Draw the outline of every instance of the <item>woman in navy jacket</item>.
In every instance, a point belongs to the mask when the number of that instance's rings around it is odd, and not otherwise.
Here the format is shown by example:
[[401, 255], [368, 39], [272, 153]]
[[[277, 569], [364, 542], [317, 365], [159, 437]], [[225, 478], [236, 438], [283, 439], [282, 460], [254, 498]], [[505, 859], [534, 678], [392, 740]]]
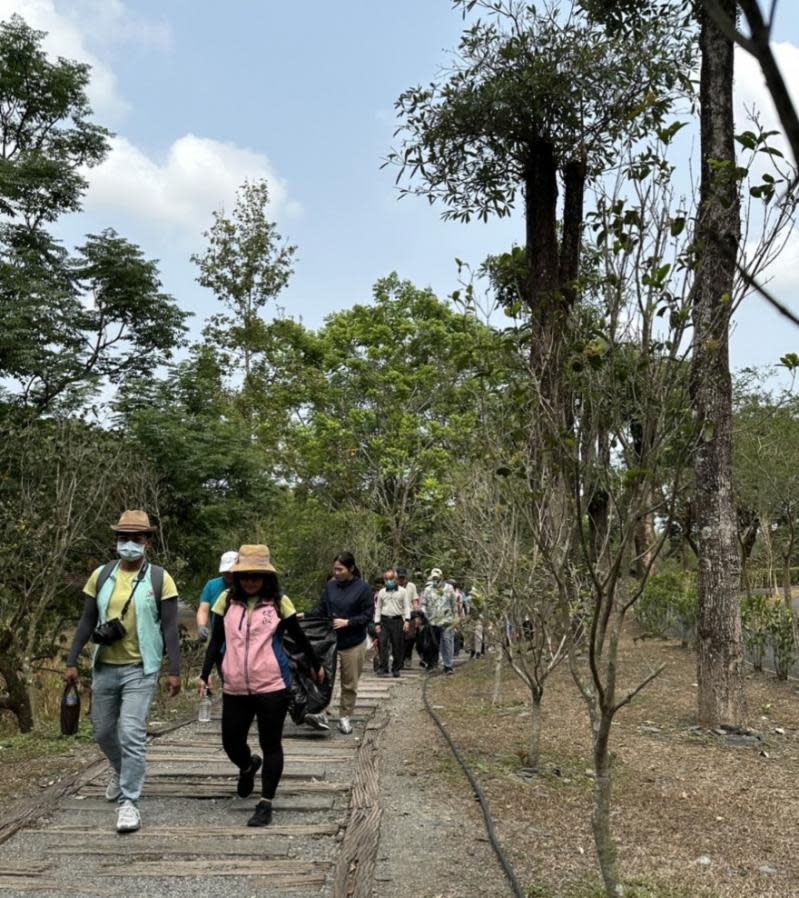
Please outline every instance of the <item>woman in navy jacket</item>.
[[[333, 564], [333, 577], [327, 582], [318, 606], [311, 614], [329, 618], [336, 633], [340, 682], [340, 712], [338, 728], [344, 735], [352, 732], [351, 717], [355, 707], [359, 679], [362, 672], [366, 653], [367, 625], [374, 617], [374, 602], [371, 588], [361, 577], [351, 552], [341, 552], [335, 558]], [[306, 715], [306, 723], [321, 729], [328, 729], [325, 713], [318, 715]]]

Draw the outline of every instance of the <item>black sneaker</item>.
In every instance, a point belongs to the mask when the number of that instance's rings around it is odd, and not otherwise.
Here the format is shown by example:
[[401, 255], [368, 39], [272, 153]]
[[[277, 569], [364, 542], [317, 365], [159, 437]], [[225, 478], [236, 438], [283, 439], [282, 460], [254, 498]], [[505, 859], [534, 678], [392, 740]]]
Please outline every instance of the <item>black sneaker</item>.
[[394, 672], [393, 670], [392, 676], [395, 678], [399, 678], [400, 676], [400, 672], [399, 670], [395, 670]]
[[251, 762], [249, 767], [240, 771], [237, 787], [237, 793], [239, 797], [244, 798], [250, 795], [253, 790], [256, 775], [262, 764], [262, 758], [256, 754], [251, 755]]
[[452, 667], [446, 667], [445, 666], [444, 671], [446, 675], [452, 675], [454, 672]]
[[256, 806], [255, 811], [246, 824], [250, 827], [259, 827], [268, 826], [272, 820], [272, 805], [270, 801], [266, 800], [260, 800]]

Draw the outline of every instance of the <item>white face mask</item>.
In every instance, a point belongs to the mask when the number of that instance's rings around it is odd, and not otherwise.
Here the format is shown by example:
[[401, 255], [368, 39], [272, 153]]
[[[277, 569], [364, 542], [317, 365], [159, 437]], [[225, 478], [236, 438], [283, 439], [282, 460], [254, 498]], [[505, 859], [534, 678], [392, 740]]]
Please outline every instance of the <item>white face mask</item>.
[[146, 545], [132, 541], [117, 541], [117, 553], [124, 561], [137, 561], [144, 557]]

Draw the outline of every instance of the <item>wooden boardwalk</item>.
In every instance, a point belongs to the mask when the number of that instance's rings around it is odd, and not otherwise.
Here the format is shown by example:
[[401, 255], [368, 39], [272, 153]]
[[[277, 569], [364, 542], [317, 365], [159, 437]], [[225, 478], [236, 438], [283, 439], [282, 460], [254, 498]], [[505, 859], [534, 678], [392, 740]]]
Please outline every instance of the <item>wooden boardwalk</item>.
[[[393, 689], [416, 682], [422, 673], [412, 669], [398, 680], [363, 674], [352, 736], [342, 736], [332, 723], [329, 735], [287, 722], [284, 732], [285, 770], [274, 804], [273, 825], [262, 829], [247, 828], [246, 821], [255, 806], [256, 794], [245, 800], [235, 797], [236, 772], [222, 750], [218, 717], [206, 725], [191, 721], [152, 741], [148, 751], [148, 775], [140, 808], [144, 825], [136, 834], [117, 835], [115, 806], [103, 798], [109, 767], [96, 764], [77, 788], [61, 797], [46, 817], [19, 830], [0, 846], [0, 894], [39, 898], [56, 893], [86, 898], [145, 896], [250, 898], [263, 895], [326, 896], [333, 898], [365, 898], [371, 894], [380, 823], [379, 782], [379, 740]], [[257, 743], [255, 726], [249, 737], [254, 751]]]

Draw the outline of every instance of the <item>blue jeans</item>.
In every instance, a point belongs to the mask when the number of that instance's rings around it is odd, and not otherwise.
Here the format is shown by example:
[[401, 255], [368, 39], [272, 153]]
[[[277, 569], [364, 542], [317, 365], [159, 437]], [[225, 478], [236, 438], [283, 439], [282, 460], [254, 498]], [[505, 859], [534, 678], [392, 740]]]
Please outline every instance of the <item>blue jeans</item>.
[[454, 645], [454, 630], [453, 626], [443, 627], [434, 626], [433, 629], [436, 635], [439, 645], [439, 649], [441, 661], [445, 669], [453, 667]]
[[120, 802], [128, 800], [136, 804], [141, 794], [145, 776], [145, 753], [148, 714], [158, 683], [158, 672], [145, 675], [141, 665], [116, 665], [98, 663], [93, 670], [91, 718], [97, 743], [120, 778]]

